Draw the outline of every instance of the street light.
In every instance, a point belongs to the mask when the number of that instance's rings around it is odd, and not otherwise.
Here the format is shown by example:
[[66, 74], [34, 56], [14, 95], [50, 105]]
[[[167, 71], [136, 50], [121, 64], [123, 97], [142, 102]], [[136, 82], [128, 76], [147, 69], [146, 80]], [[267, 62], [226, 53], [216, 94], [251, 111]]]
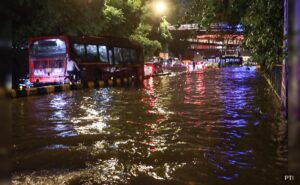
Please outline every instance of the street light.
[[156, 2], [154, 7], [157, 14], [162, 14], [166, 11], [167, 7], [165, 3], [166, 2], [161, 1], [157, 1], [159, 2]]

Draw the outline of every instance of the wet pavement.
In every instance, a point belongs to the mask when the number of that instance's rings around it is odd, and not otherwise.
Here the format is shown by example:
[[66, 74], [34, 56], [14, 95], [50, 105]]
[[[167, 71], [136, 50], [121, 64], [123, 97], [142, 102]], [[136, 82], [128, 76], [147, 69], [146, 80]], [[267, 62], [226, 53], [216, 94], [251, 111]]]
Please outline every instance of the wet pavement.
[[158, 184], [172, 184], [209, 185], [220, 184], [241, 185], [268, 184], [272, 185], [281, 184], [287, 171], [287, 126], [280, 112], [280, 105], [276, 97], [261, 75], [252, 67], [249, 71], [242, 67], [229, 67], [225, 68], [187, 73], [174, 73], [168, 76], [157, 77], [144, 80], [140, 87], [118, 87], [76, 91], [64, 93], [15, 99], [11, 101], [11, 107], [13, 114], [13, 159], [14, 167], [13, 184]]

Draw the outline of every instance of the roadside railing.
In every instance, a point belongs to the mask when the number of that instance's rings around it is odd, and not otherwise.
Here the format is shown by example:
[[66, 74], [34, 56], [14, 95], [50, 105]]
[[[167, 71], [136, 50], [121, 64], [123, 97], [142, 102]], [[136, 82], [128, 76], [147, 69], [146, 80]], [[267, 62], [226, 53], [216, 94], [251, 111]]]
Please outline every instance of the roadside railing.
[[281, 92], [282, 84], [282, 69], [283, 65], [275, 65], [270, 69], [266, 69], [264, 70], [265, 74], [268, 79], [270, 84], [273, 88], [276, 93], [276, 94], [280, 99], [281, 97], [282, 90]]

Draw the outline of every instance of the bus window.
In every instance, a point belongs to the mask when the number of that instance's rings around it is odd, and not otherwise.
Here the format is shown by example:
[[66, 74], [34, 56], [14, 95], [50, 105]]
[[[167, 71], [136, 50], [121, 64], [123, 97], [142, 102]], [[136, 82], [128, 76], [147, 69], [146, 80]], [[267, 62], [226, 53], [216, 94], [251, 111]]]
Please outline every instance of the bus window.
[[133, 63], [133, 61], [131, 55], [131, 50], [127, 48], [123, 48], [123, 53], [124, 63], [128, 64]]
[[114, 50], [114, 54], [115, 64], [122, 64], [123, 62], [122, 52], [122, 48], [119, 48], [115, 47]]
[[133, 62], [134, 63], [138, 63], [139, 62], [137, 58], [137, 53], [135, 49], [130, 49], [131, 51], [131, 59]]
[[109, 60], [109, 64], [113, 65], [113, 54], [112, 49], [109, 49], [108, 52]]
[[85, 46], [82, 44], [74, 44], [73, 47], [76, 54], [77, 55], [81, 57], [85, 57]]
[[108, 61], [107, 48], [108, 47], [104, 46], [99, 45], [98, 48], [99, 53], [99, 57], [102, 62], [108, 63]]
[[88, 45], [86, 46], [87, 54], [87, 59], [90, 60], [98, 60], [98, 56], [97, 45]]

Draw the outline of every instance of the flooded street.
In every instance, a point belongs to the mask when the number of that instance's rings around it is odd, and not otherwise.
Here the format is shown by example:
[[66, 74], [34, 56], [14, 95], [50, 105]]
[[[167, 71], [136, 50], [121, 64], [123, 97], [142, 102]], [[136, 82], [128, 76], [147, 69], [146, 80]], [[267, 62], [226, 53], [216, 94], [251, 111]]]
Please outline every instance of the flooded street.
[[75, 91], [64, 93], [15, 99], [11, 103], [13, 115], [13, 161], [14, 167], [13, 184], [145, 184], [168, 184], [211, 185], [218, 184], [243, 185], [266, 184], [274, 185], [283, 183], [284, 175], [287, 171], [287, 126], [280, 113], [280, 104], [276, 97], [261, 75], [252, 67], [249, 71], [242, 67], [228, 67], [220, 69], [209, 69], [204, 72], [182, 73], [175, 73], [169, 76], [156, 77], [145, 80], [140, 87], [117, 87]]

